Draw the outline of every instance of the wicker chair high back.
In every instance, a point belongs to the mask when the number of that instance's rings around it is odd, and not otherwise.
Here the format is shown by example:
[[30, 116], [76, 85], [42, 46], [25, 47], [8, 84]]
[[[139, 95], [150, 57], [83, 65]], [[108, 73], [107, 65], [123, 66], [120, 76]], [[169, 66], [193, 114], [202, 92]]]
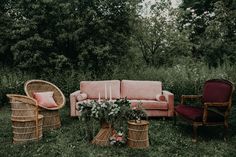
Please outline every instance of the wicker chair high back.
[[55, 92], [53, 93], [53, 97], [58, 106], [59, 107], [53, 108], [42, 107], [48, 110], [57, 110], [61, 108], [65, 105], [65, 97], [64, 95], [58, 87], [51, 83], [43, 80], [30, 80], [25, 83], [24, 88], [26, 95], [30, 97], [33, 97], [33, 93], [36, 92], [40, 92], [51, 91]]
[[54, 108], [40, 107], [38, 112], [44, 116], [43, 123], [43, 130], [46, 131], [44, 130], [56, 129], [61, 127], [61, 122], [60, 118], [59, 109], [63, 107], [65, 104], [65, 97], [64, 95], [58, 87], [51, 83], [43, 80], [30, 80], [25, 83], [24, 88], [26, 95], [30, 97], [33, 97], [33, 93], [36, 92], [40, 92], [53, 91], [53, 97], [58, 106]]
[[23, 143], [23, 142], [39, 140], [42, 136], [42, 126], [43, 116], [39, 114], [38, 113], [38, 106], [37, 102], [33, 99], [29, 97], [21, 95], [11, 94], [7, 94], [7, 96], [10, 100], [11, 107], [12, 113], [11, 117], [13, 130], [13, 143]]

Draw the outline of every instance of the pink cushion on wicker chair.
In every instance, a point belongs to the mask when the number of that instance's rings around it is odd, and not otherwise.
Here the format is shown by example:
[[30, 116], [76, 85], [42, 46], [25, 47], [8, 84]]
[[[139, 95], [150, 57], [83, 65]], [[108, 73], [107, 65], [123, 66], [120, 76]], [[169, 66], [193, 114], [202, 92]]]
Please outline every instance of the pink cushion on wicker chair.
[[34, 91], [33, 96], [37, 101], [39, 106], [48, 108], [52, 108], [57, 107], [57, 105], [54, 99], [53, 98], [53, 92], [51, 91], [47, 91], [49, 92], [35, 92]]

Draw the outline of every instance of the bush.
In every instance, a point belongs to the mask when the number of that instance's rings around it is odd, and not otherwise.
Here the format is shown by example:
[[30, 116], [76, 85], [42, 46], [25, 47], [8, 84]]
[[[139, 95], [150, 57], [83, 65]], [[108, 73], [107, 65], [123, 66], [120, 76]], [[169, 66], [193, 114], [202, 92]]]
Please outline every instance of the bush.
[[[88, 72], [79, 71], [70, 69], [62, 71], [58, 71], [52, 70], [47, 73], [37, 74], [37, 79], [41, 79], [46, 80], [53, 83], [60, 88], [66, 97], [67, 99], [69, 96], [69, 94], [79, 89], [79, 85], [80, 81], [85, 80], [97, 80], [116, 79], [123, 80], [121, 79], [140, 80], [155, 80], [162, 81], [164, 90], [168, 90], [175, 94], [175, 101], [177, 104], [180, 100], [180, 96], [184, 94], [201, 94], [202, 87], [205, 81], [209, 79], [216, 78], [220, 78], [227, 79], [233, 82], [236, 82], [235, 65], [232, 66], [227, 63], [217, 68], [209, 68], [206, 64], [186, 59], [178, 62], [186, 64], [177, 64], [172, 67], [163, 67], [159, 68], [136, 65], [133, 63], [121, 65], [116, 67], [112, 73], [107, 71], [95, 78], [92, 78], [92, 74]], [[23, 93], [23, 85], [26, 80], [31, 79], [36, 76], [36, 74], [28, 73], [17, 70], [6, 68], [1, 69], [2, 76], [0, 81], [2, 89], [0, 93], [1, 103], [3, 105], [6, 101], [5, 93]], [[233, 99], [234, 103], [236, 100], [236, 95], [234, 92]]]
[[9, 68], [3, 67], [4, 68], [0, 69], [1, 76], [0, 81], [0, 88], [1, 86], [0, 95], [0, 107], [4, 105], [8, 102], [6, 95], [7, 94], [11, 93], [14, 94], [24, 94], [24, 82], [29, 79], [33, 78], [33, 75], [28, 73], [23, 72], [16, 69]]

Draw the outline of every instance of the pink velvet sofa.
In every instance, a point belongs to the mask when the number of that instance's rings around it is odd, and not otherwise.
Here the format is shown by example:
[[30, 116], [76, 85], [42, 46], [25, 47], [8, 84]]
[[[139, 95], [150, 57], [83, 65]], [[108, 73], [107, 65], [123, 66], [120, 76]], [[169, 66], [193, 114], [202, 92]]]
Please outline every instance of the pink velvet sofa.
[[[70, 116], [79, 116], [80, 114], [77, 109], [79, 104], [85, 102], [93, 100], [98, 100], [100, 94], [100, 100], [105, 99], [106, 95], [105, 94], [105, 86], [106, 86], [107, 97], [109, 100], [111, 94], [112, 100], [128, 97], [126, 98], [131, 102], [131, 106], [134, 107], [140, 102], [142, 102], [142, 106], [146, 111], [149, 117], [172, 117], [174, 110], [174, 95], [170, 92], [162, 90], [162, 83], [159, 81], [143, 81], [125, 80], [119, 81], [121, 80], [108, 80], [104, 81], [80, 81], [80, 90], [74, 92], [70, 94]], [[160, 101], [159, 98], [162, 92], [165, 98], [165, 101]], [[110, 91], [111, 88], [111, 93]]]

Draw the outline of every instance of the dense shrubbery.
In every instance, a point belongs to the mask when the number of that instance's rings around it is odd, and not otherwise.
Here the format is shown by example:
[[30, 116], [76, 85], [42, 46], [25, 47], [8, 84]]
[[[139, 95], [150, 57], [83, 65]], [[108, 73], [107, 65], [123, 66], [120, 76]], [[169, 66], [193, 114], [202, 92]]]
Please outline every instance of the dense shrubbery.
[[[150, 80], [158, 80], [163, 82], [164, 89], [169, 90], [175, 94], [175, 100], [179, 102], [181, 94], [197, 94], [201, 93], [202, 86], [205, 81], [209, 79], [216, 78], [220, 78], [227, 79], [233, 82], [236, 82], [236, 76], [235, 72], [236, 67], [225, 64], [217, 68], [213, 68], [209, 69], [208, 66], [203, 63], [199, 62], [190, 62], [190, 61], [183, 64], [177, 64], [172, 67], [163, 67], [159, 68], [140, 66], [130, 65], [128, 69], [125, 65], [123, 66], [127, 68], [119, 67], [115, 68], [113, 73], [104, 73], [101, 77], [93, 78], [90, 72], [85, 73], [78, 71], [68, 69], [63, 72], [56, 72], [43, 74], [38, 77], [31, 73], [24, 73], [20, 71], [13, 69], [6, 68], [0, 71], [2, 76], [0, 80], [2, 89], [0, 93], [1, 97], [1, 101], [6, 99], [2, 99], [6, 93], [23, 93], [23, 86], [24, 82], [28, 79], [42, 79], [47, 80], [56, 84], [60, 88], [61, 88], [67, 98], [68, 98], [70, 93], [74, 91], [79, 89], [79, 85], [80, 81], [85, 80], [96, 80], [113, 79], [117, 79]], [[236, 96], [234, 93], [234, 100], [236, 100]]]

